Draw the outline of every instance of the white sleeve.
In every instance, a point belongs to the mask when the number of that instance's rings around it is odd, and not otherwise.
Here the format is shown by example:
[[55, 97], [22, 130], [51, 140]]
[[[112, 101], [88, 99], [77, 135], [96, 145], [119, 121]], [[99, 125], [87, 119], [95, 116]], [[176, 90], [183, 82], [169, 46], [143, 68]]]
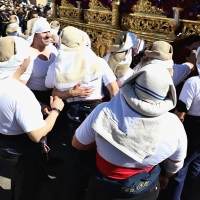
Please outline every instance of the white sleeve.
[[33, 69], [33, 63], [34, 63], [32, 59], [31, 60], [29, 64], [29, 65], [24, 73], [20, 76], [20, 80], [23, 80], [28, 81], [32, 73]]
[[182, 126], [182, 122], [181, 125], [179, 121], [179, 125], [176, 126], [176, 130], [178, 138], [177, 148], [176, 151], [168, 158], [174, 161], [183, 161], [185, 159], [187, 152], [187, 137], [183, 124]]
[[91, 126], [98, 115], [99, 113], [102, 109], [106, 103], [106, 102], [98, 105], [89, 115], [83, 122], [76, 130], [76, 137], [81, 144], [87, 145], [95, 141], [95, 132], [93, 128], [92, 130], [92, 126]]
[[126, 79], [127, 80], [132, 74], [133, 76], [134, 71], [130, 68], [129, 68], [126, 74], [123, 76], [117, 78], [117, 82], [118, 80], [121, 84], [122, 85]]
[[17, 32], [19, 37], [22, 35], [22, 29], [23, 28], [19, 27]]
[[103, 71], [103, 75], [102, 79], [103, 77], [103, 82], [106, 87], [109, 83], [116, 81], [116, 77], [113, 72], [109, 66], [106, 61], [101, 58], [102, 62], [101, 60], [102, 64]]
[[31, 131], [36, 130], [45, 126], [46, 124], [45, 119], [44, 121], [43, 116], [41, 111], [41, 107], [39, 103], [32, 92], [28, 89], [25, 91], [20, 91], [23, 92], [26, 94], [26, 98], [24, 98], [24, 95], [20, 95], [20, 96], [17, 102], [16, 117], [18, 123], [25, 132], [27, 133]]
[[173, 67], [174, 71], [173, 76], [172, 78], [175, 86], [176, 86], [183, 80], [188, 76], [191, 70], [189, 66], [185, 63], [181, 64], [174, 64]]
[[56, 82], [55, 77], [55, 67], [53, 62], [49, 67], [47, 73], [47, 75], [45, 79], [45, 86], [48, 88], [53, 88], [55, 85], [55, 80]]
[[186, 104], [187, 111], [188, 110], [189, 110], [193, 101], [193, 100], [195, 93], [195, 84], [193, 84], [192, 77], [190, 78], [184, 83], [183, 87], [179, 96], [179, 100], [180, 100]]

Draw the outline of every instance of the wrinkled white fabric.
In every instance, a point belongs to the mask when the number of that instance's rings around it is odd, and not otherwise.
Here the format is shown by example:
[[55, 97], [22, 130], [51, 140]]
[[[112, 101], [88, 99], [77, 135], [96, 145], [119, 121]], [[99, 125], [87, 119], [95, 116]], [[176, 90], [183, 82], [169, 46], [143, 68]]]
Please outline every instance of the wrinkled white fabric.
[[16, 54], [12, 56], [9, 60], [4, 62], [0, 62], [0, 80], [3, 80], [13, 75], [15, 71], [19, 68], [22, 63], [23, 63], [24, 59], [28, 58], [30, 56], [30, 52], [28, 43], [22, 38], [15, 36], [13, 36], [13, 37], [15, 41], [15, 48]]
[[125, 42], [125, 43], [121, 49], [116, 52], [122, 52], [132, 48], [137, 48], [138, 44], [137, 37], [133, 34], [129, 32], [128, 32]]
[[[198, 71], [199, 76], [200, 74], [200, 62], [199, 64], [197, 60], [196, 62], [197, 69]], [[200, 48], [199, 46], [196, 52], [196, 59], [197, 57], [197, 56], [200, 52]]]
[[35, 33], [50, 32], [50, 25], [46, 19], [42, 17], [40, 17], [34, 24], [31, 31], [31, 35], [26, 38], [28, 39], [26, 39], [30, 46], [32, 44]]

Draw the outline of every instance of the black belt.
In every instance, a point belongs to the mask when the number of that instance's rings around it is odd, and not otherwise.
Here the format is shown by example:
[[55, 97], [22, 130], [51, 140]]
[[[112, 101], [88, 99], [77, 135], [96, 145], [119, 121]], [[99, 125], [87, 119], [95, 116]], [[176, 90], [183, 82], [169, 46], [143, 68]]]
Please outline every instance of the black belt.
[[17, 135], [7, 135], [0, 133], [0, 139], [3, 139], [15, 141], [23, 141], [28, 139], [30, 137], [25, 133]]

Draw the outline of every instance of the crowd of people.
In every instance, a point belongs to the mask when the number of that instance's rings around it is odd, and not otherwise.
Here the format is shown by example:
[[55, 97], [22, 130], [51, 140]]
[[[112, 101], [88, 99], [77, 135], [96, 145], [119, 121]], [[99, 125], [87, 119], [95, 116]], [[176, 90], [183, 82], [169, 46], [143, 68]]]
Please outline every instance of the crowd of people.
[[[42, 182], [44, 162], [51, 162], [51, 131], [59, 117], [64, 117], [63, 123], [66, 127], [70, 146], [69, 172], [71, 191], [74, 191], [78, 200], [111, 200], [115, 199], [140, 200], [190, 200], [199, 182], [200, 162], [200, 146], [199, 125], [200, 113], [199, 106], [200, 98], [199, 75], [187, 79], [179, 95], [177, 96], [176, 86], [186, 79], [194, 68], [200, 69], [200, 42], [196, 42], [190, 48], [190, 55], [185, 63], [175, 64], [173, 60], [173, 48], [171, 44], [165, 41], [155, 41], [148, 48], [144, 39], [129, 31], [123, 31], [118, 34], [113, 45], [110, 46], [110, 51], [102, 58], [96, 55], [92, 49], [92, 45], [89, 35], [85, 32], [73, 26], [68, 26], [60, 30], [60, 25], [58, 21], [48, 22], [46, 18], [51, 13], [43, 12], [41, 8], [22, 3], [19, 9], [9, 11], [1, 6], [0, 69], [0, 159], [11, 167], [11, 183], [12, 199], [25, 200], [23, 199], [38, 200], [42, 189]], [[5, 15], [5, 22], [1, 19]], [[46, 5], [44, 11], [48, 10]], [[139, 56], [140, 61], [136, 62]], [[56, 162], [60, 162], [54, 158]]]
[[12, 29], [7, 30], [7, 26], [12, 27], [14, 22], [15, 24], [15, 28], [16, 26], [20, 27], [18, 29], [17, 36], [22, 36], [23, 33], [24, 35], [27, 28], [27, 21], [30, 19], [38, 17], [42, 17], [46, 18], [50, 17], [52, 13], [52, 9], [50, 5], [49, 4], [45, 5], [37, 4], [39, 5], [34, 5], [29, 2], [26, 1], [26, 3], [22, 1], [18, 3], [18, 1], [14, 2], [5, 0], [7, 1], [0, 1], [0, 36], [5, 36], [11, 33], [14, 33]]

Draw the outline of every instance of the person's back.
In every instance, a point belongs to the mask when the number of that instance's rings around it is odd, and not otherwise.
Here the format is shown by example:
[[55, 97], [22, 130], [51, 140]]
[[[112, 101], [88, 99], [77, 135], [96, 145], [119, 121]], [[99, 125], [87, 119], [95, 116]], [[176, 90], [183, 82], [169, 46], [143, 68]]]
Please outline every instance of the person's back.
[[[176, 105], [176, 98], [175, 89], [171, 78], [167, 70], [155, 65], [148, 65], [129, 78], [124, 84], [116, 96], [110, 102], [99, 105], [86, 119], [81, 126], [77, 129], [71, 144], [78, 149], [83, 150], [89, 149], [96, 146], [97, 151], [96, 156], [96, 166], [93, 170], [93, 174], [90, 183], [87, 194], [86, 199], [108, 199], [119, 198], [123, 199], [130, 198], [130, 199], [153, 200], [157, 198], [159, 191], [159, 173], [160, 175], [160, 188], [165, 188], [170, 177], [182, 167], [187, 148], [187, 138], [182, 124], [176, 116], [168, 111]], [[161, 173], [158, 164], [164, 161], [164, 166]], [[139, 186], [143, 184], [143, 188]]]

